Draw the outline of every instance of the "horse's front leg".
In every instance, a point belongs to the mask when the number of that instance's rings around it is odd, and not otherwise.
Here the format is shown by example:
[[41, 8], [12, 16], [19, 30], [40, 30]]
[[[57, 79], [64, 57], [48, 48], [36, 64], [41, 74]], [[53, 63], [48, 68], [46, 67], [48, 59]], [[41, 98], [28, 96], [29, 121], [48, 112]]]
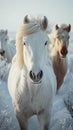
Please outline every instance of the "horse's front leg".
[[22, 112], [15, 111], [16, 117], [18, 121], [20, 128], [20, 130], [27, 130], [27, 120]]
[[49, 130], [50, 123], [51, 113], [49, 112], [50, 113], [45, 112], [43, 113], [42, 113], [37, 116], [39, 121], [41, 130]]

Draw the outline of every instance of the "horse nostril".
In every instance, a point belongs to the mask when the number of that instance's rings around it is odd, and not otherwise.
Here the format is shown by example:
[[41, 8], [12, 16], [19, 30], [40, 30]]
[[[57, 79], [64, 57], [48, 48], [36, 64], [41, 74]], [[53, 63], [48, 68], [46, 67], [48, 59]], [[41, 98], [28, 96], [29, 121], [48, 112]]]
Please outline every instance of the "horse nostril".
[[5, 50], [0, 50], [0, 55], [3, 56], [4, 56], [5, 52]]
[[35, 79], [35, 75], [31, 70], [29, 74], [31, 79], [34, 80]]
[[68, 52], [66, 48], [62, 48], [61, 50], [61, 54], [64, 55], [66, 55]]
[[66, 50], [65, 53], [66, 54], [69, 52]]
[[43, 71], [41, 70], [37, 75], [37, 79], [41, 80], [39, 79], [41, 79], [43, 75]]
[[5, 52], [5, 50], [3, 50], [3, 55]]
[[32, 71], [30, 71], [29, 75], [31, 79], [35, 82], [41, 81], [39, 80], [41, 79], [43, 75], [43, 71], [42, 70], [37, 74], [36, 74]]

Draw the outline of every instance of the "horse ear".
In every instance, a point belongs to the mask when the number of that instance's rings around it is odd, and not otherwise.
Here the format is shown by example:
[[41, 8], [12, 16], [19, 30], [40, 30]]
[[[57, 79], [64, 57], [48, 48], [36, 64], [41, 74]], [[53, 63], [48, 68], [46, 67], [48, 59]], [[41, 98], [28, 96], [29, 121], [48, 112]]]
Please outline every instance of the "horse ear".
[[24, 18], [23, 23], [29, 23], [29, 19], [27, 14]]
[[56, 31], [57, 29], [58, 31], [59, 27], [56, 23], [55, 28]]
[[69, 33], [71, 30], [71, 25], [69, 23], [69, 27], [68, 25], [66, 29]]
[[48, 20], [46, 16], [45, 16], [41, 19], [41, 23], [42, 29], [46, 30], [46, 29], [48, 26]]

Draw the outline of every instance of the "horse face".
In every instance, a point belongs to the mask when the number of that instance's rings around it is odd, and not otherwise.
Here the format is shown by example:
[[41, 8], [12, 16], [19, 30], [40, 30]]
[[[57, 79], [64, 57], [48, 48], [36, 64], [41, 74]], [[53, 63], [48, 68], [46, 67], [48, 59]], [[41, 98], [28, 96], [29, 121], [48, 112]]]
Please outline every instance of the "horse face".
[[56, 37], [55, 36], [56, 40], [56, 45], [57, 51], [58, 51], [60, 56], [63, 57], [65, 57], [66, 56], [68, 52], [69, 38], [69, 33], [71, 30], [71, 25], [69, 24], [70, 25], [62, 24], [61, 23], [60, 28], [57, 24], [55, 27]]
[[24, 45], [23, 49], [24, 47], [23, 51], [24, 59], [25, 66], [26, 66], [29, 73], [29, 76], [31, 80], [35, 83], [36, 83], [40, 82], [43, 76], [43, 66], [44, 68], [46, 64], [48, 60], [47, 61], [48, 55], [48, 50], [47, 46], [48, 42], [48, 37], [47, 37], [45, 32], [41, 31], [37, 32], [33, 34], [28, 35], [25, 39], [24, 37], [23, 43]]
[[6, 31], [2, 30], [1, 32], [0, 30], [0, 49], [4, 51], [5, 49], [5, 45], [7, 42], [8, 38], [7, 33], [7, 29]]
[[60, 56], [62, 57], [66, 57], [66, 56], [68, 52], [69, 39], [69, 35], [68, 32], [65, 31], [65, 32], [57, 36], [56, 45], [57, 43], [57, 49], [59, 53]]

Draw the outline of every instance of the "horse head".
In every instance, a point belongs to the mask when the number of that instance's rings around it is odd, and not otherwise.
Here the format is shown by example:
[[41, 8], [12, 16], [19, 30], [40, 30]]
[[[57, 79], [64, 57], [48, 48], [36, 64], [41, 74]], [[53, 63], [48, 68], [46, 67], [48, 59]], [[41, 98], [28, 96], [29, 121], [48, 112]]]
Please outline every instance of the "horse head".
[[61, 26], [60, 24], [60, 28], [57, 24], [55, 27], [55, 35], [54, 36], [57, 50], [58, 50], [60, 56], [62, 57], [66, 57], [66, 56], [68, 52], [69, 38], [70, 38], [69, 33], [71, 29], [71, 25], [69, 24], [70, 25], [63, 24]]
[[46, 17], [45, 16], [39, 19], [39, 20], [36, 18], [32, 18], [27, 15], [28, 16], [25, 16], [23, 21], [19, 28], [19, 30], [16, 37], [16, 49], [17, 63], [20, 69], [21, 69], [25, 66], [27, 69], [29, 74], [28, 74], [30, 78], [32, 81], [32, 82], [36, 83], [40, 82], [43, 76], [44, 67], [45, 67], [48, 61], [48, 36], [46, 32], [46, 30], [48, 26], [48, 21]]

